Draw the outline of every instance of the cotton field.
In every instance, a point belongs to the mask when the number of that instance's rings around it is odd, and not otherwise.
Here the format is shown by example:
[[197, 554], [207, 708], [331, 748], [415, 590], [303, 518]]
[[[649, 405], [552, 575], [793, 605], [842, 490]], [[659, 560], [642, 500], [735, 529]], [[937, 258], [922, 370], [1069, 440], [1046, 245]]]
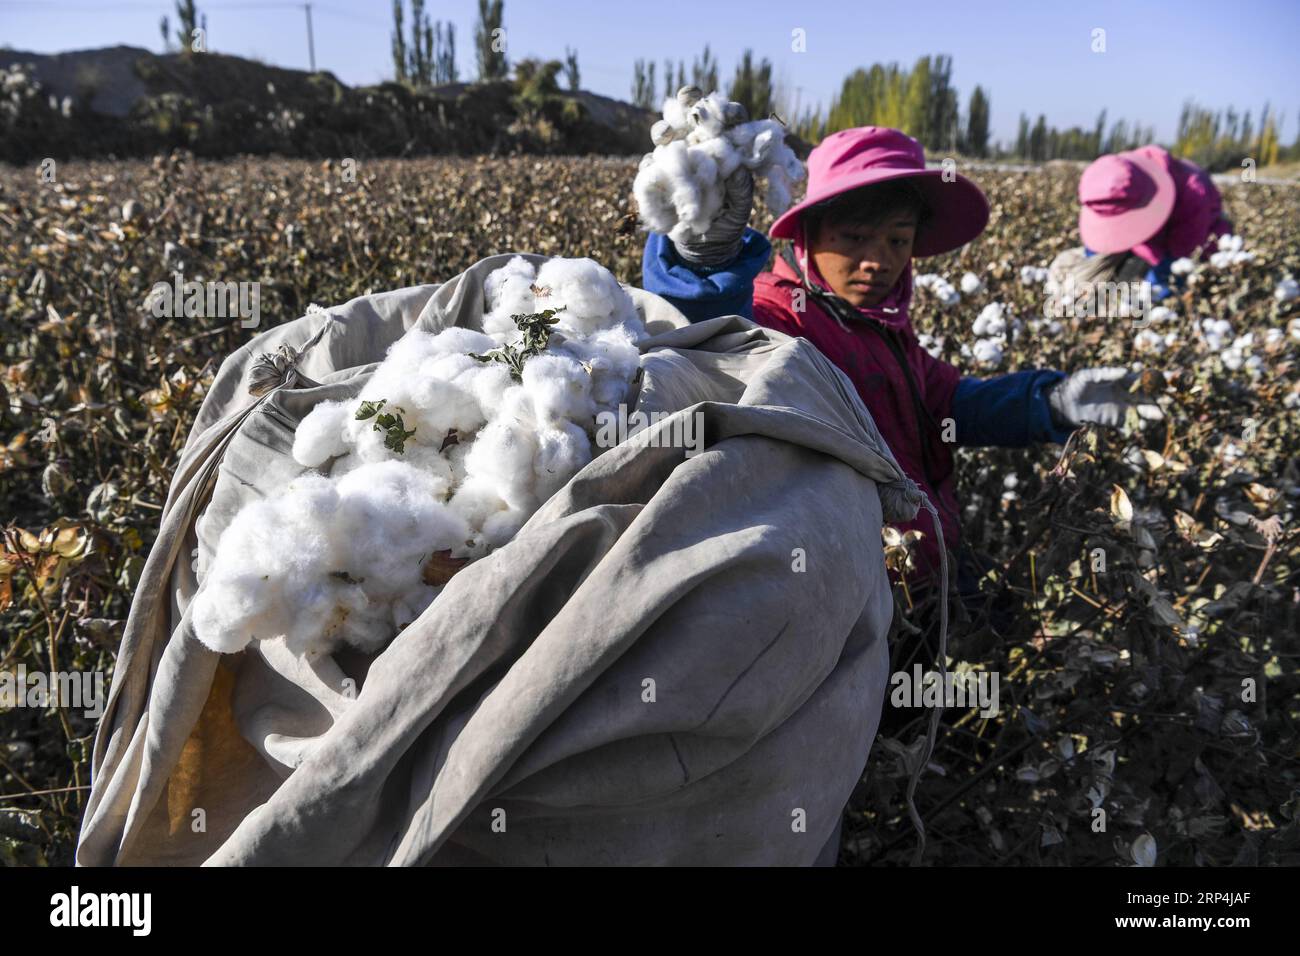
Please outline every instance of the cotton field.
[[[508, 542], [526, 518], [593, 454], [584, 425], [601, 408], [616, 407], [635, 368], [639, 325], [614, 279], [637, 286], [646, 224], [670, 231], [703, 222], [718, 193], [693, 186], [691, 149], [720, 149], [714, 102], [693, 128], [667, 106], [648, 176], [635, 159], [495, 158], [361, 161], [350, 179], [338, 162], [268, 160], [60, 163], [57, 183], [42, 184], [30, 169], [0, 169], [0, 301], [2, 308], [0, 487], [7, 519], [0, 573], [7, 664], [109, 671], [181, 449], [218, 365], [261, 330], [366, 293], [445, 280], [492, 253], [529, 252], [592, 264], [510, 265], [492, 280], [482, 328], [412, 338], [390, 353], [356, 401], [318, 409], [302, 423], [293, 453], [311, 473], [230, 526], [231, 545], [195, 565], [216, 581], [268, 574], [259, 607], [216, 601], [204, 614], [266, 620], [294, 612], [327, 625], [342, 608], [367, 607], [394, 631], [437, 597], [426, 551], [468, 561]], [[1128, 366], [1159, 394], [1164, 421], [1137, 423], [1131, 435], [1086, 428], [1065, 448], [962, 450], [955, 455], [966, 541], [989, 560], [985, 587], [999, 624], [985, 627], [954, 606], [950, 666], [1002, 675], [1000, 715], [948, 711], [916, 799], [938, 864], [1131, 866], [1156, 847], [1162, 864], [1298, 864], [1294, 763], [1300, 622], [1300, 460], [1300, 187], [1236, 182], [1223, 190], [1235, 234], [1172, 268], [1183, 287], [1137, 320], [1047, 316], [1048, 264], [1076, 242], [1077, 169], [1065, 165], [1030, 171], [961, 169], [989, 193], [989, 231], [959, 252], [914, 262], [912, 316], [923, 347], [979, 377], [1038, 367]], [[2, 792], [24, 796], [0, 807], [3, 861], [69, 863], [88, 778], [92, 720], [27, 708], [3, 712]], [[845, 858], [866, 864], [906, 863], [915, 839], [904, 808], [908, 753], [923, 719], [905, 714], [884, 728], [845, 824]], [[155, 318], [146, 302], [182, 266], [185, 280], [259, 284], [260, 327], [227, 316]], [[474, 359], [508, 348], [524, 334], [512, 316], [551, 312], [548, 344], [513, 376], [508, 361]], [[288, 568], [282, 542], [311, 515], [331, 521], [322, 554]], [[756, 226], [802, 188], [777, 160], [759, 180]], [[391, 565], [368, 544], [399, 524], [430, 543]], [[661, 202], [639, 205], [657, 224], [632, 220], [634, 184], [649, 179]], [[905, 562], [912, 540], [898, 534], [885, 543], [886, 561]], [[761, 153], [764, 128], [718, 156]], [[319, 629], [280, 627], [306, 649]], [[1106, 808], [1109, 832], [1093, 833], [1092, 810]], [[1268, 694], [1242, 700], [1247, 678]]]

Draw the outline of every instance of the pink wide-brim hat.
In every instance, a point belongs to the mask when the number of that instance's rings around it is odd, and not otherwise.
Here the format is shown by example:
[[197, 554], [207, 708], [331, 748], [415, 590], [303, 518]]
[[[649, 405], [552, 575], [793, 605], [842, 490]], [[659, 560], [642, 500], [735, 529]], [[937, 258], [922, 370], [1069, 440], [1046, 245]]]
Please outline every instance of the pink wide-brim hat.
[[808, 156], [808, 189], [805, 198], [776, 219], [769, 233], [772, 238], [797, 239], [801, 214], [810, 207], [840, 194], [877, 183], [905, 179], [911, 181], [930, 207], [930, 216], [918, 228], [913, 246], [913, 257], [932, 256], [956, 249], [978, 236], [989, 222], [989, 203], [980, 188], [964, 176], [941, 169], [926, 169], [922, 144], [893, 128], [868, 126], [839, 131], [825, 138]]
[[1106, 254], [1128, 251], [1154, 237], [1167, 222], [1175, 204], [1176, 190], [1174, 179], [1159, 158], [1145, 148], [1102, 156], [1089, 165], [1082, 174], [1078, 189], [1080, 205], [1079, 229], [1084, 245], [1095, 253]]

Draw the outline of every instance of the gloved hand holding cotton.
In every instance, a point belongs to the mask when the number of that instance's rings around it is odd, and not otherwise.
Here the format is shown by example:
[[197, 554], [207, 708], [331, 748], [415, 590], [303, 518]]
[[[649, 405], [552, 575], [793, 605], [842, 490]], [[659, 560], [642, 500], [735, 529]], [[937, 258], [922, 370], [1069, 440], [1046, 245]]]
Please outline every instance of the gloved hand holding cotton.
[[790, 207], [793, 184], [805, 176], [804, 166], [785, 142], [785, 126], [773, 119], [748, 121], [744, 106], [716, 92], [703, 96], [697, 87], [683, 87], [674, 98], [665, 99], [662, 118], [650, 130], [655, 149], [643, 157], [632, 188], [643, 220], [652, 231], [668, 235], [675, 243], [705, 235], [724, 205], [726, 179], [742, 167], [766, 181], [765, 199], [772, 212], [778, 215]]
[[486, 277], [483, 332], [457, 326], [433, 334], [414, 327], [394, 344], [355, 399], [322, 402], [303, 418], [294, 435], [293, 456], [299, 464], [329, 472], [300, 475], [280, 495], [243, 507], [223, 532], [209, 566], [197, 569], [202, 586], [192, 607], [195, 633], [206, 646], [221, 652], [241, 651], [251, 640], [283, 637], [297, 653], [325, 653], [345, 642], [365, 651], [376, 651], [429, 606], [456, 568], [508, 542], [535, 511], [593, 457], [592, 442], [597, 413], [618, 408], [639, 365], [638, 342], [647, 334], [631, 298], [608, 270], [589, 259], [551, 259], [538, 268], [518, 256]]

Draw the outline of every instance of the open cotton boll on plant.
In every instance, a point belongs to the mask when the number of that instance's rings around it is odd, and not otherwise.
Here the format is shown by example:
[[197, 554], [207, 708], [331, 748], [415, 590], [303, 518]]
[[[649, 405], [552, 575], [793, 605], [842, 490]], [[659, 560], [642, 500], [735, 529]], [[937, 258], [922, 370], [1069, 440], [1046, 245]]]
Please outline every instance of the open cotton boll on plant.
[[321, 402], [297, 425], [292, 452], [297, 463], [326, 472], [303, 474], [276, 496], [247, 505], [230, 520], [210, 561], [201, 563], [203, 586], [195, 600], [194, 627], [201, 642], [216, 651], [235, 652], [256, 639], [283, 638], [296, 653], [323, 654], [345, 643], [365, 651], [376, 651], [427, 608], [458, 567], [508, 543], [533, 513], [592, 458], [596, 414], [622, 403], [639, 365], [638, 342], [647, 334], [634, 302], [609, 271], [591, 259], [551, 259], [538, 268], [517, 256], [486, 277], [483, 331], [455, 326], [433, 334], [415, 327], [394, 343], [355, 399]]
[[806, 175], [802, 164], [785, 142], [785, 127], [775, 119], [746, 120], [744, 107], [717, 92], [702, 97], [695, 88], [684, 88], [678, 96], [665, 99], [662, 118], [653, 125], [650, 136], [656, 148], [643, 157], [632, 187], [642, 220], [652, 231], [669, 235], [675, 243], [705, 235], [725, 202], [725, 180], [742, 166], [765, 183], [764, 197], [770, 210], [778, 215], [791, 206], [793, 185]]

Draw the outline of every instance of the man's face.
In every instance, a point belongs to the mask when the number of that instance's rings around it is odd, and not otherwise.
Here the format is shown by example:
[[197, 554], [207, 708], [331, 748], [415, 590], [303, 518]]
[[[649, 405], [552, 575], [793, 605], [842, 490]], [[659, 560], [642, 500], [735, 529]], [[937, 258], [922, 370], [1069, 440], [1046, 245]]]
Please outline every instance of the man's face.
[[883, 302], [911, 259], [918, 219], [915, 210], [899, 210], [870, 225], [846, 220], [822, 220], [812, 241], [810, 255], [818, 270], [836, 294], [858, 308], [877, 306]]

